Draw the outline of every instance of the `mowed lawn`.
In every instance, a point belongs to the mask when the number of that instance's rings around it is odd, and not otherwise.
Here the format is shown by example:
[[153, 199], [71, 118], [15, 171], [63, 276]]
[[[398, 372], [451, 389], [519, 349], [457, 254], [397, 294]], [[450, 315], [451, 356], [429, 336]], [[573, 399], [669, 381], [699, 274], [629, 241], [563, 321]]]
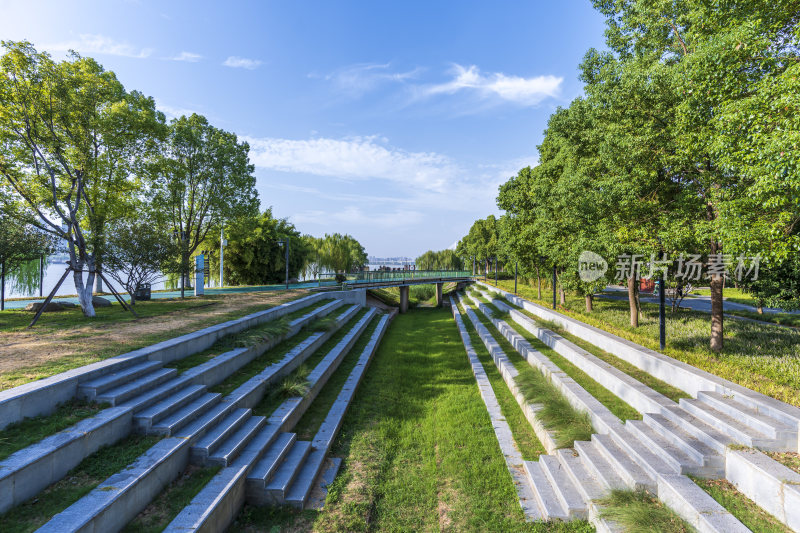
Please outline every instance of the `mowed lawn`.
[[343, 466], [331, 488], [323, 511], [297, 514], [247, 507], [232, 528], [241, 531], [290, 531], [311, 529], [317, 531], [584, 531], [593, 529], [583, 522], [577, 525], [561, 524], [526, 523], [518, 503], [516, 493], [470, 367], [450, 309], [415, 309], [395, 318], [384, 338], [349, 409], [331, 454], [344, 458]]

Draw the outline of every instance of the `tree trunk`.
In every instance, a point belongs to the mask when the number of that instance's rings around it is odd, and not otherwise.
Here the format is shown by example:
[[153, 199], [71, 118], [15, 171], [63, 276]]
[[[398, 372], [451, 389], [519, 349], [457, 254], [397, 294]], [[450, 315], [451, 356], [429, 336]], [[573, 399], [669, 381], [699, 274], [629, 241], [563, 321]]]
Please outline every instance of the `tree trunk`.
[[763, 314], [763, 304], [760, 302], [759, 301], [757, 308], [758, 315], [759, 314]]
[[593, 297], [591, 294], [587, 294], [586, 296], [585, 294], [585, 300], [586, 312], [590, 314], [593, 310]]
[[[100, 293], [104, 292], [103, 283], [101, 276], [97, 275], [95, 279], [95, 287], [94, 292], [99, 294]], [[96, 271], [99, 273], [101, 270], [101, 265], [98, 263], [96, 267]]]
[[639, 316], [636, 299], [636, 278], [632, 276], [628, 278], [628, 293], [630, 317], [630, 325], [633, 327], [638, 327], [639, 323]]
[[711, 299], [711, 331], [710, 348], [713, 352], [718, 353], [722, 351], [723, 347], [723, 288], [724, 280], [723, 276], [715, 275], [710, 279]]
[[94, 279], [94, 273], [90, 271], [89, 276], [85, 285], [82, 275], [82, 264], [79, 268], [74, 268], [73, 273], [73, 277], [76, 290], [80, 305], [82, 309], [84, 316], [89, 317], [95, 317], [96, 315], [93, 305], [92, 298], [93, 294], [92, 287]]
[[565, 297], [565, 292], [563, 287], [559, 287], [559, 291], [560, 305], [565, 306], [566, 302]]

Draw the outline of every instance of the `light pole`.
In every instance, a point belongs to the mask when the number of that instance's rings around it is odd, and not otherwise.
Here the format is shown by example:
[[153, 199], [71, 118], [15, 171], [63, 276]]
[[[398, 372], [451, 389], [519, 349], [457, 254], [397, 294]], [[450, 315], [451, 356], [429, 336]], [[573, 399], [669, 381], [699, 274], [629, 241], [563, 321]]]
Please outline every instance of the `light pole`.
[[553, 289], [553, 301], [552, 306], [555, 311], [557, 309], [556, 296], [557, 274], [557, 268], [554, 262], [553, 267], [552, 281]]
[[515, 264], [515, 279], [514, 277], [515, 282], [514, 289], [515, 287], [514, 294], [517, 295], [517, 286], [518, 266], [518, 261], [516, 261]]
[[495, 286], [499, 285], [498, 284], [498, 261], [497, 256], [496, 254], [494, 258], [495, 276]]
[[220, 288], [224, 287], [224, 281], [223, 283], [224, 277], [223, 271], [224, 257], [224, 248], [227, 244], [227, 240], [224, 237], [224, 228], [222, 228], [220, 235]]
[[288, 236], [285, 240], [279, 240], [277, 241], [279, 245], [285, 245], [285, 285], [287, 291], [289, 287], [289, 256], [290, 240]]
[[[662, 269], [659, 281], [659, 335], [660, 351], [665, 349], [666, 334], [665, 327], [665, 277], [666, 271]], [[658, 241], [660, 248], [660, 252], [663, 260], [664, 257], [663, 248], [660, 237], [658, 237]]]

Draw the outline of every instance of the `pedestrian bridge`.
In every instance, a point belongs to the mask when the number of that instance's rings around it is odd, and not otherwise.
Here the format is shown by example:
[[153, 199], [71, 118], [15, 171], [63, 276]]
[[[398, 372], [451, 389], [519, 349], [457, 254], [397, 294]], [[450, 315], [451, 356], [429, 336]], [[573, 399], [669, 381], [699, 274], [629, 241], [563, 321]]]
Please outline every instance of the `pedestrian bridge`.
[[[457, 271], [449, 270], [399, 270], [395, 271], [369, 271], [346, 274], [346, 279], [340, 283], [343, 289], [363, 290], [375, 288], [400, 287], [400, 311], [404, 313], [408, 310], [409, 289], [410, 285], [425, 284], [436, 284], [437, 305], [442, 305], [442, 290], [444, 283], [455, 283], [472, 281], [473, 277], [471, 271], [461, 270]], [[336, 274], [322, 274], [321, 280], [327, 279], [332, 280], [336, 278]]]

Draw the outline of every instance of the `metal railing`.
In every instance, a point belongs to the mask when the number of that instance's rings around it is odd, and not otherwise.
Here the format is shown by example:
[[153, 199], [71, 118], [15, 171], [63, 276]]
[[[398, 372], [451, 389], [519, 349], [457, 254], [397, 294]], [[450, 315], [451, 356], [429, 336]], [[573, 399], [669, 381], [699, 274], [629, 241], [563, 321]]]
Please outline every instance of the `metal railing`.
[[[451, 278], [456, 279], [472, 277], [471, 271], [463, 270], [401, 270], [397, 271], [369, 271], [344, 274], [339, 277], [344, 276], [344, 284], [350, 284], [413, 281], [422, 281], [428, 279], [446, 279]], [[334, 273], [320, 274], [321, 281], [326, 281], [335, 280], [338, 275]]]

